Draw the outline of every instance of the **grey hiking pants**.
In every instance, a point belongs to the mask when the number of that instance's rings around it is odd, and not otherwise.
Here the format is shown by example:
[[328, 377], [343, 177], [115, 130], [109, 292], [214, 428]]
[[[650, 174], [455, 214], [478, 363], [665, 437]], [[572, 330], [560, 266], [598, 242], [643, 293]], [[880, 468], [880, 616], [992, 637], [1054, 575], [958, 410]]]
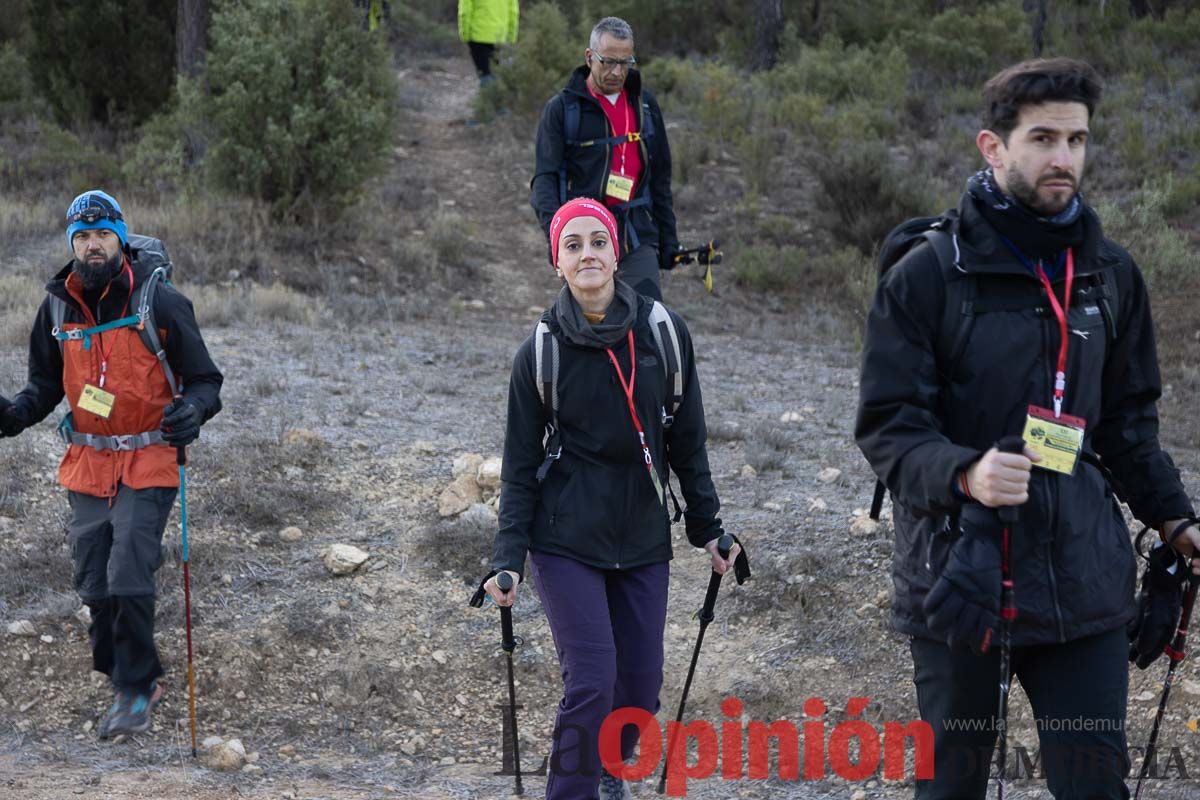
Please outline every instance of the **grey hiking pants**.
[[164, 673], [153, 640], [155, 597], [154, 573], [161, 564], [161, 539], [177, 490], [173, 488], [132, 489], [121, 484], [115, 497], [110, 499], [69, 491], [73, 515], [69, 528], [69, 539], [74, 568], [74, 584], [79, 596], [92, 612], [90, 631], [94, 669], [109, 676], [115, 688], [146, 694], [150, 684]]

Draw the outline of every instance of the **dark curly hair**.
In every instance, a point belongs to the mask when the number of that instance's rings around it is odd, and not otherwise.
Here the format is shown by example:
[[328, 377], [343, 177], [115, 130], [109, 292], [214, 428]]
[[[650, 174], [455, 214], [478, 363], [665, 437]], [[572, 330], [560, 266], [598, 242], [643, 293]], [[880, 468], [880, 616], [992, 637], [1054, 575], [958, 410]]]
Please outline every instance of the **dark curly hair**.
[[1000, 136], [1007, 143], [1009, 134], [1017, 127], [1021, 107], [1049, 102], [1078, 102], [1086, 105], [1090, 119], [1102, 94], [1103, 84], [1096, 70], [1088, 62], [1067, 58], [1027, 60], [1007, 68], [990, 79], [983, 87], [983, 103], [982, 126]]

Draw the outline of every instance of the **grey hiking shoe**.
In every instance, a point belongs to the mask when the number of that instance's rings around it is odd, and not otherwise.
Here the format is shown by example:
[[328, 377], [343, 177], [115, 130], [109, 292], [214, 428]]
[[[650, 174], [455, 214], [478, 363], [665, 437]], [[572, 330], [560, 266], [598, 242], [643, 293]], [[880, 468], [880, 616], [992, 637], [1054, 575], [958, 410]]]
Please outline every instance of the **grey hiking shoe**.
[[123, 708], [127, 703], [127, 699], [123, 692], [117, 691], [114, 695], [114, 699], [112, 704], [109, 709], [100, 720], [97, 729], [98, 739], [105, 740], [109, 738], [109, 730], [114, 719], [119, 716]]
[[101, 737], [105, 739], [147, 731], [151, 724], [150, 713], [162, 697], [163, 691], [160, 685], [156, 682], [151, 685], [149, 694], [138, 694], [119, 692], [113, 706], [102, 722]]
[[632, 795], [628, 783], [623, 780], [617, 778], [606, 771], [602, 769], [599, 790], [599, 796], [600, 800], [632, 800]]

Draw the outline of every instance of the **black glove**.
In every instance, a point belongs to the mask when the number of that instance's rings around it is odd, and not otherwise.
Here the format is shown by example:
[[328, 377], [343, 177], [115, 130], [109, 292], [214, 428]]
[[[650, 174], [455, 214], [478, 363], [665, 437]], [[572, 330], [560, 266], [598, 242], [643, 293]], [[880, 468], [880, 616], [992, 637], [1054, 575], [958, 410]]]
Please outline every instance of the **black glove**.
[[201, 413], [196, 406], [184, 399], [178, 398], [171, 402], [165, 409], [161, 430], [166, 443], [173, 446], [185, 446], [193, 442], [198, 438], [202, 419]]
[[986, 653], [998, 637], [1001, 584], [1001, 556], [998, 533], [999, 523], [996, 519], [997, 533], [992, 533], [990, 526], [963, 525], [961, 535], [951, 548], [945, 568], [926, 597], [923, 606], [928, 628], [953, 648], [965, 648], [977, 654]]
[[678, 242], [673, 242], [660, 248], [659, 255], [659, 263], [660, 269], [667, 271], [675, 268], [680, 262], [675, 259], [683, 248]]
[[20, 434], [24, 430], [26, 426], [16, 413], [16, 408], [8, 398], [0, 394], [0, 437], [14, 437]]
[[1189, 574], [1188, 561], [1168, 545], [1160, 544], [1150, 552], [1137, 601], [1137, 613], [1127, 629], [1131, 643], [1129, 658], [1139, 669], [1145, 669], [1160, 657], [1175, 634], [1180, 618], [1186, 582]]

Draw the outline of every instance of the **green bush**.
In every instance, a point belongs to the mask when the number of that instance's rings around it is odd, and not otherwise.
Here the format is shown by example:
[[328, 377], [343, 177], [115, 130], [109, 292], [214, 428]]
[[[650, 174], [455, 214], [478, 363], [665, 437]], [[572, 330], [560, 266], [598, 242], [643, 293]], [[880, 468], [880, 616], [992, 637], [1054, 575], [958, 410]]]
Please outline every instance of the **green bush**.
[[828, 146], [815, 148], [807, 154], [806, 160], [821, 187], [815, 198], [821, 211], [819, 222], [834, 242], [856, 246], [864, 255], [873, 253], [890, 230], [906, 218], [933, 213], [935, 202], [928, 178], [918, 165], [897, 165], [897, 155], [882, 141], [845, 138]]
[[768, 244], [750, 244], [734, 248], [736, 255], [731, 258], [735, 281], [740, 285], [763, 291], [775, 292], [799, 288], [808, 260], [806, 251], [795, 247], [784, 247]]
[[390, 149], [397, 83], [383, 38], [364, 33], [351, 4], [316, 0], [226, 0], [214, 12], [207, 66], [211, 95], [201, 100], [213, 137], [205, 160], [207, 172], [219, 186], [257, 197], [271, 204], [275, 215], [314, 219], [322, 212], [338, 212], [354, 202], [365, 180], [380, 169]]
[[1004, 4], [980, 10], [974, 14], [955, 8], [934, 16], [918, 28], [898, 34], [896, 40], [917, 68], [943, 81], [980, 84], [999, 70], [1028, 56], [1032, 42], [1028, 16], [1015, 4]]
[[1186, 235], [1167, 224], [1163, 219], [1170, 196], [1170, 186], [1147, 181], [1129, 203], [1103, 203], [1097, 210], [1105, 228], [1105, 234], [1128, 250], [1137, 262], [1153, 294], [1164, 295], [1186, 288], [1196, 277], [1194, 246]]
[[11, 43], [0, 44], [0, 120], [19, 118], [26, 115], [35, 101], [32, 80], [26, 60], [19, 50]]
[[522, 119], [536, 119], [548, 99], [562, 89], [573, 69], [583, 63], [584, 44], [571, 34], [566, 17], [553, 3], [542, 0], [529, 8], [522, 17], [518, 41], [515, 46], [501, 48], [499, 61], [492, 73], [496, 79], [481, 90], [476, 99], [476, 114], [483, 119], [491, 119], [504, 108]]
[[92, 0], [82, 3], [51, 3], [29, 0], [26, 10], [30, 40], [29, 61], [34, 78], [60, 123], [92, 122], [131, 127], [158, 110], [169, 98], [174, 79], [176, 3], [151, 0]]

